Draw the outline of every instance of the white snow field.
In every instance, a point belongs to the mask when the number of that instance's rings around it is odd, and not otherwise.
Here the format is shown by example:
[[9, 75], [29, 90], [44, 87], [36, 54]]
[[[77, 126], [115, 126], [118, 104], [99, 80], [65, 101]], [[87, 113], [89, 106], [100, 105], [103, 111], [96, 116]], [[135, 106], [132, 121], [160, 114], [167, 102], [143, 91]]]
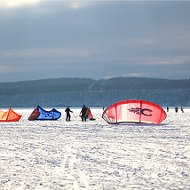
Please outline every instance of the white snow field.
[[95, 108], [91, 108], [93, 114], [96, 119], [95, 121], [82, 122], [79, 117], [80, 108], [70, 109], [74, 111], [71, 115], [71, 122], [65, 122], [65, 116], [64, 109], [57, 109], [63, 113], [61, 119], [57, 121], [28, 121], [27, 118], [34, 109], [14, 109], [17, 113], [24, 114], [19, 122], [9, 123], [0, 123], [0, 190], [76, 190], [80, 189], [95, 190], [132, 190], [136, 189], [151, 190], [190, 190], [190, 109], [184, 109], [185, 113], [170, 111], [166, 120], [161, 125], [135, 124], [109, 125], [101, 118], [102, 109]]

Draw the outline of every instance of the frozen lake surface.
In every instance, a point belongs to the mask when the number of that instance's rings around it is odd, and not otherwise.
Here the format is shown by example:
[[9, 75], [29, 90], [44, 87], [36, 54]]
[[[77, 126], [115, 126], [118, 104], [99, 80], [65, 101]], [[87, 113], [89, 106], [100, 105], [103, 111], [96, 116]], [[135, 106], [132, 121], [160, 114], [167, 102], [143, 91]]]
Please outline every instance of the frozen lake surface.
[[63, 113], [61, 119], [57, 121], [28, 121], [27, 119], [33, 109], [14, 109], [18, 113], [23, 115], [19, 122], [11, 123], [0, 123], [0, 190], [42, 190], [76, 190], [80, 189], [95, 190], [128, 190], [135, 189], [154, 190], [162, 190], [167, 189], [176, 190], [180, 189], [186, 190], [190, 190], [190, 109], [184, 109], [185, 113], [175, 113], [173, 110], [169, 112], [166, 120], [160, 125], [133, 124], [111, 125], [107, 124], [101, 117], [102, 109], [91, 108], [93, 114], [96, 119], [95, 121], [82, 122], [79, 117], [80, 109], [75, 108], [73, 114], [71, 114], [71, 122], [65, 122], [65, 114], [63, 109], [57, 109]]

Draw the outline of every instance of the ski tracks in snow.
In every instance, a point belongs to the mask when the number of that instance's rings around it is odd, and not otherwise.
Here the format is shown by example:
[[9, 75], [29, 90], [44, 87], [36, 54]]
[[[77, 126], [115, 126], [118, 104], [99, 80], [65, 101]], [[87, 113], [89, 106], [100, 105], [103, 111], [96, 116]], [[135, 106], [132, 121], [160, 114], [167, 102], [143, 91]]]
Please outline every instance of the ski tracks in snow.
[[74, 146], [66, 146], [64, 149], [64, 153], [60, 168], [57, 168], [59, 174], [60, 169], [64, 177], [65, 176], [63, 180], [67, 183], [64, 184], [70, 183], [69, 185], [71, 189], [75, 190], [82, 189], [90, 189], [88, 175], [86, 175], [80, 167], [80, 160], [79, 158], [80, 152], [81, 151], [77, 150], [76, 145]]

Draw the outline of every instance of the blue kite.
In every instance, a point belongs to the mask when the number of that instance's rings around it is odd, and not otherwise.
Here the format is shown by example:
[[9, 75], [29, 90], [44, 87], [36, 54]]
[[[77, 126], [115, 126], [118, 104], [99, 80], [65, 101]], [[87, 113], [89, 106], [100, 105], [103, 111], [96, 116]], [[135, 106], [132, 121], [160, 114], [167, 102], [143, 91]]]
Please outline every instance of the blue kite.
[[48, 111], [47, 111], [41, 107], [39, 106], [37, 106], [31, 114], [28, 119], [29, 120], [31, 121], [36, 120], [58, 120], [61, 116], [61, 112], [57, 111], [54, 107], [52, 110]]

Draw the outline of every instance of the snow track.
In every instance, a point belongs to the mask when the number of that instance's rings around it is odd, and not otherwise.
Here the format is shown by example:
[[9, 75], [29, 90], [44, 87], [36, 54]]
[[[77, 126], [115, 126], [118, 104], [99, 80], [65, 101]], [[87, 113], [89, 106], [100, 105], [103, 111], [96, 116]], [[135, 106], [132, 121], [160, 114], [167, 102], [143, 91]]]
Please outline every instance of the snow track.
[[97, 121], [88, 121], [84, 124], [78, 116], [80, 109], [75, 109], [70, 122], [65, 122], [63, 114], [61, 121], [39, 121], [31, 122], [26, 119], [32, 110], [17, 110], [18, 113], [24, 113], [19, 123], [0, 123], [0, 190], [42, 190], [40, 189], [49, 190], [107, 190], [154, 189], [165, 190], [181, 189], [186, 190], [190, 189], [190, 110], [186, 109], [184, 114], [172, 112], [168, 113], [168, 118], [160, 125], [139, 125], [135, 124], [115, 125], [107, 125], [101, 118], [102, 109], [91, 109]]

